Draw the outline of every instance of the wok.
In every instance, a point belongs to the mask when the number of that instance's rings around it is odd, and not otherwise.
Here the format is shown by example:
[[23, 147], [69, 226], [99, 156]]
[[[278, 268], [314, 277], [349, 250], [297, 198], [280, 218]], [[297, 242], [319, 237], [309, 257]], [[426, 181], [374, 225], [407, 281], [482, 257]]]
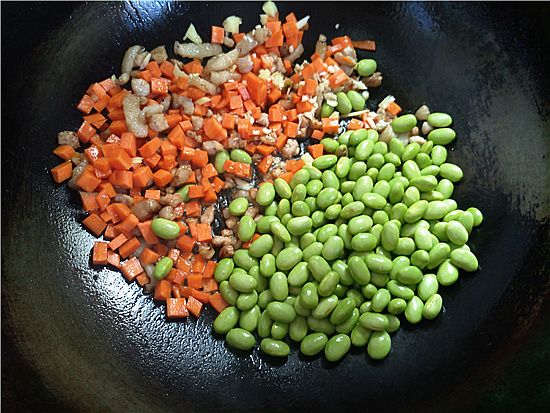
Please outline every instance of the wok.
[[356, 411], [537, 411], [549, 405], [550, 341], [549, 142], [550, 88], [548, 83], [550, 8], [549, 3], [393, 3], [295, 2], [278, 4], [282, 17], [293, 10], [298, 18], [311, 15], [304, 56], [310, 56], [318, 34], [376, 40], [378, 51], [361, 53], [359, 57], [375, 57], [384, 76], [383, 87], [372, 91], [372, 107], [390, 92], [407, 112], [427, 103], [433, 109], [452, 114], [457, 136], [448, 157], [463, 167], [464, 178], [454, 192], [460, 207], [476, 206], [483, 211], [486, 221], [473, 233], [471, 245], [480, 260], [480, 271], [462, 275], [455, 286], [443, 289], [444, 311], [437, 319], [411, 327], [406, 323], [393, 338], [391, 354], [381, 362], [370, 361], [364, 349], [355, 349], [338, 363], [328, 363], [322, 356], [309, 358], [299, 355], [296, 344], [287, 360], [276, 360], [258, 353], [233, 352], [210, 329], [216, 313], [208, 307], [200, 318], [167, 322], [162, 307], [116, 272], [90, 265], [89, 257], [94, 238], [80, 226], [84, 217], [78, 197], [67, 186], [55, 184], [48, 171], [60, 161], [52, 154], [59, 130], [77, 130], [81, 118], [74, 106], [91, 83], [119, 73], [122, 56], [129, 45], [142, 44], [149, 50], [164, 43], [170, 50], [192, 21], [204, 39], [209, 37], [209, 28], [233, 13], [243, 18], [244, 32], [258, 23], [262, 3], [147, 2], [37, 3], [2, 3], [2, 407], [7, 411], [144, 412], [248, 410], [281, 411], [349, 410]]

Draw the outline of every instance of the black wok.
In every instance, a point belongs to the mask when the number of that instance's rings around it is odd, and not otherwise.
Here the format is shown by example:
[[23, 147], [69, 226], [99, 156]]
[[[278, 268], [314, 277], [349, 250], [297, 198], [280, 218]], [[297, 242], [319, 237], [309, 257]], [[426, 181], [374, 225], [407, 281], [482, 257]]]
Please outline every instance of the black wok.
[[48, 171], [59, 162], [52, 153], [59, 130], [77, 130], [80, 117], [75, 107], [88, 85], [118, 72], [125, 49], [140, 43], [150, 50], [161, 43], [171, 47], [192, 21], [205, 39], [211, 27], [233, 13], [243, 18], [245, 32], [257, 24], [262, 3], [120, 3], [2, 3], [2, 406], [5, 411], [143, 412], [247, 410], [280, 411], [338, 410], [367, 411], [538, 411], [550, 405], [550, 256], [549, 141], [550, 92], [549, 81], [550, 4], [546, 3], [396, 3], [290, 2], [277, 4], [283, 16], [292, 11], [300, 18], [310, 13], [310, 28], [305, 36], [308, 57], [319, 33], [377, 41], [377, 51], [360, 54], [376, 58], [384, 75], [384, 86], [373, 92], [372, 106], [390, 92], [406, 110], [414, 110], [422, 104], [453, 114], [457, 136], [449, 159], [463, 166], [464, 178], [454, 192], [460, 207], [477, 206], [485, 213], [485, 223], [473, 234], [471, 245], [480, 260], [480, 271], [462, 276], [457, 284], [443, 291], [445, 310], [436, 320], [401, 329], [393, 338], [391, 355], [379, 363], [368, 358], [364, 349], [354, 350], [338, 363], [327, 363], [322, 357], [304, 358], [294, 348], [285, 363], [254, 352], [242, 355], [228, 349], [221, 338], [210, 334], [215, 311], [208, 308], [200, 318], [174, 322], [166, 321], [163, 308], [116, 272], [91, 266], [89, 260], [93, 237], [81, 227], [83, 214], [78, 197], [65, 185], [55, 185]]

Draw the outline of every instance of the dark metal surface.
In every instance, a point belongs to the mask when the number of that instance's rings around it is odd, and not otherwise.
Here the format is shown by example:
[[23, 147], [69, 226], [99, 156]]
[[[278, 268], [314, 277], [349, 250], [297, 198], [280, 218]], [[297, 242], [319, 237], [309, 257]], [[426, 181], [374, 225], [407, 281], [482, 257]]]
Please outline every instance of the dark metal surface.
[[371, 362], [363, 349], [351, 351], [340, 363], [327, 363], [322, 357], [308, 358], [298, 355], [295, 345], [286, 363], [255, 352], [242, 354], [229, 350], [221, 339], [210, 334], [214, 311], [208, 308], [201, 317], [178, 322], [166, 321], [163, 308], [116, 272], [90, 266], [89, 257], [94, 238], [83, 229], [79, 198], [65, 185], [55, 185], [48, 171], [59, 162], [53, 154], [58, 131], [78, 129], [80, 116], [75, 107], [88, 85], [118, 72], [125, 48], [138, 43], [149, 49], [181, 39], [191, 21], [206, 39], [211, 27], [233, 13], [242, 17], [244, 31], [258, 23], [262, 3], [103, 3], [2, 3], [2, 406], [5, 411], [146, 412], [239, 410], [468, 411], [535, 411], [549, 405], [550, 213], [549, 185], [550, 105], [549, 80], [550, 7], [548, 3], [312, 3], [278, 3], [281, 14], [312, 15], [304, 40], [311, 55], [318, 34], [376, 40], [378, 51], [359, 55], [375, 57], [384, 76], [383, 88], [372, 92], [374, 105], [391, 92], [405, 110], [415, 110], [424, 102], [432, 108], [452, 114], [457, 137], [448, 158], [463, 167], [464, 178], [454, 192], [460, 207], [477, 206], [485, 213], [485, 223], [473, 233], [471, 245], [480, 260], [481, 271], [462, 275], [457, 285], [443, 289], [444, 313], [433, 321], [404, 327], [394, 336], [390, 356], [382, 362]]

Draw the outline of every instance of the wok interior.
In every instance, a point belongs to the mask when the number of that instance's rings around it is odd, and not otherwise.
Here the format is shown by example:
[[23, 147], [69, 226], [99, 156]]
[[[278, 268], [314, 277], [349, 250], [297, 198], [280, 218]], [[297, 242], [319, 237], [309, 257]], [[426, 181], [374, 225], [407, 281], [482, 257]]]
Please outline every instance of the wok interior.
[[[345, 34], [356, 40], [375, 39], [378, 51], [358, 54], [376, 59], [385, 79], [380, 89], [371, 91], [370, 109], [390, 93], [406, 111], [414, 112], [421, 104], [452, 114], [457, 137], [448, 158], [462, 167], [465, 175], [453, 194], [460, 207], [475, 206], [484, 211], [485, 223], [473, 232], [471, 246], [481, 262], [479, 272], [462, 275], [456, 285], [442, 289], [444, 312], [437, 319], [410, 326], [406, 322], [392, 338], [392, 352], [383, 362], [370, 361], [364, 349], [354, 349], [338, 364], [300, 355], [295, 344], [288, 360], [276, 360], [259, 352], [241, 353], [228, 349], [222, 338], [211, 333], [215, 311], [209, 307], [198, 320], [166, 321], [163, 308], [116, 272], [90, 265], [90, 253], [94, 238], [83, 229], [79, 196], [63, 185], [55, 185], [47, 171], [59, 162], [52, 153], [57, 131], [78, 128], [80, 118], [74, 107], [90, 83], [117, 73], [125, 48], [138, 43], [150, 48], [180, 40], [191, 21], [203, 38], [209, 37], [209, 28], [234, 13], [242, 18], [244, 32], [257, 24], [262, 3], [141, 3], [95, 3], [58, 9], [53, 6], [33, 6], [58, 19], [33, 46], [42, 45], [23, 57], [31, 77], [22, 73], [6, 87], [5, 97], [24, 87], [25, 114], [10, 107], [6, 113], [27, 125], [9, 133], [13, 138], [4, 140], [2, 241], [2, 289], [3, 331], [10, 344], [5, 354], [25, 360], [8, 366], [16, 384], [18, 376], [29, 371], [40, 391], [30, 398], [52, 410], [59, 407], [81, 411], [271, 410], [362, 409], [448, 411], [518, 402], [497, 396], [514, 390], [531, 391], [509, 373], [535, 352], [529, 341], [546, 340], [548, 330], [549, 176], [548, 81], [540, 74], [549, 61], [539, 53], [550, 37], [539, 34], [550, 27], [527, 7], [456, 3], [339, 3], [337, 8], [324, 3], [278, 3], [282, 16], [293, 11], [298, 18], [311, 14], [310, 28], [304, 37], [305, 57], [312, 55], [314, 42], [321, 31], [329, 38]], [[20, 41], [30, 47], [31, 33]]]

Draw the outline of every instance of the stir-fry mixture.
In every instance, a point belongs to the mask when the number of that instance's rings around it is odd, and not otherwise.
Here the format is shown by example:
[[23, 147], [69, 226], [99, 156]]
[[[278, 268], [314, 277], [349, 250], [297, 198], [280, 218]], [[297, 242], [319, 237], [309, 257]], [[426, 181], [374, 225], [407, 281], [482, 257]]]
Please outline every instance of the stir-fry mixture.
[[320, 34], [313, 55], [299, 62], [304, 52], [302, 38], [309, 26], [309, 15], [299, 20], [291, 12], [282, 20], [274, 2], [265, 2], [260, 25], [244, 34], [239, 16], [229, 16], [220, 27], [212, 25], [210, 42], [203, 42], [192, 23], [182, 41], [174, 43], [172, 59], [163, 45], [149, 51], [138, 45], [129, 48], [122, 61], [121, 74], [92, 84], [76, 107], [85, 115], [78, 131], [60, 131], [54, 153], [65, 161], [51, 170], [55, 182], [65, 182], [80, 194], [87, 216], [82, 222], [97, 238], [92, 251], [93, 264], [118, 268], [129, 282], [135, 281], [157, 301], [165, 303], [168, 318], [198, 317], [207, 303], [219, 313], [213, 324], [214, 335], [224, 338], [230, 347], [245, 351], [257, 346], [268, 355], [287, 357], [294, 342], [307, 357], [323, 352], [330, 362], [342, 358], [352, 346], [365, 347], [370, 358], [383, 359], [391, 350], [391, 337], [404, 321], [414, 324], [437, 317], [443, 308], [439, 287], [455, 284], [461, 271], [476, 271], [479, 263], [467, 244], [472, 229], [483, 221], [478, 208], [460, 209], [451, 196], [463, 170], [447, 161], [447, 145], [455, 139], [451, 116], [421, 106], [415, 113], [404, 114], [392, 96], [386, 96], [374, 110], [368, 110], [369, 89], [381, 85], [373, 41], [342, 36], [329, 40]]

